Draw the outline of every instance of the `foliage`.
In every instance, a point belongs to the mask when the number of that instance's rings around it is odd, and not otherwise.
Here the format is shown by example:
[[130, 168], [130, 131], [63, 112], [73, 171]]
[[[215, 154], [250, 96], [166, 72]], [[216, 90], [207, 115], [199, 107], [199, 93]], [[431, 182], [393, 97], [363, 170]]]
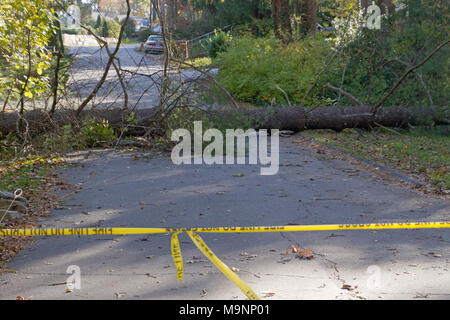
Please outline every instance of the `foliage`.
[[102, 24], [102, 20], [100, 14], [97, 16], [97, 18], [96, 22], [94, 26], [95, 29], [99, 29]]
[[[342, 89], [349, 92], [361, 101], [368, 104], [373, 104], [382, 98], [409, 67], [421, 61], [440, 43], [448, 38], [448, 2], [443, 0], [428, 2], [417, 0], [406, 0], [407, 7], [383, 18], [380, 30], [363, 28], [359, 29], [354, 38], [344, 49], [344, 55], [349, 60], [346, 64], [345, 77]], [[384, 105], [445, 105], [448, 101], [449, 81], [449, 63], [448, 56], [450, 52], [449, 45], [435, 55], [423, 66], [419, 68], [411, 74], [385, 103]], [[351, 101], [344, 97], [341, 103], [350, 105]]]
[[51, 166], [63, 162], [60, 158], [55, 157], [43, 158], [33, 155], [17, 159], [13, 161], [0, 161], [0, 190], [4, 190], [12, 192], [19, 188], [24, 190], [28, 190], [31, 188], [36, 188], [42, 184], [42, 179], [43, 177]]
[[79, 149], [108, 145], [117, 138], [113, 128], [109, 124], [106, 120], [99, 120], [91, 118], [84, 120], [84, 125], [80, 128], [73, 127], [72, 125], [66, 125], [53, 132], [49, 132], [37, 138], [35, 142], [36, 148], [45, 153], [55, 152], [62, 153], [68, 150]]
[[205, 17], [212, 17], [215, 19], [210, 22], [215, 24], [211, 26], [210, 31], [217, 27], [222, 26], [222, 27], [231, 24], [244, 24], [250, 21], [250, 17], [256, 12], [262, 12], [270, 8], [270, 1], [268, 0], [257, 1], [239, 0], [229, 0], [225, 1], [221, 0], [190, 0], [195, 10], [201, 10]]
[[103, 37], [107, 37], [109, 36], [108, 23], [105, 19], [102, 24], [101, 30], [100, 31], [100, 35]]
[[116, 21], [114, 20], [112, 20], [107, 22], [108, 36], [109, 37], [117, 38], [119, 37], [121, 25]]
[[[127, 38], [132, 37], [135, 33], [135, 29], [136, 27], [134, 19], [130, 18], [129, 18], [124, 28], [124, 36]], [[126, 21], [124, 20], [120, 22], [122, 24]]]
[[[217, 79], [233, 96], [244, 101], [256, 103], [270, 104], [274, 98], [275, 103], [286, 103], [285, 93], [292, 104], [302, 101], [304, 95], [315, 80], [316, 76], [327, 62], [332, 52], [331, 45], [325, 39], [309, 37], [299, 42], [293, 43], [284, 48], [280, 44], [274, 37], [255, 38], [247, 36], [242, 38], [233, 40], [228, 51], [218, 56], [217, 61], [219, 71]], [[328, 99], [320, 88], [330, 80], [326, 74], [320, 79], [319, 83], [307, 98], [305, 105], [328, 104]], [[329, 66], [332, 71], [334, 66]]]
[[272, 19], [266, 18], [262, 19], [258, 19], [252, 18], [251, 22], [244, 26], [242, 29], [245, 30], [245, 29], [251, 32], [254, 36], [259, 37], [265, 37], [270, 35], [273, 30], [273, 23]]
[[43, 76], [44, 71], [50, 67], [52, 56], [47, 47], [51, 37], [55, 33], [53, 13], [49, 8], [49, 0], [37, 0], [33, 1], [21, 0], [4, 0], [0, 5], [0, 63], [1, 67], [0, 72], [0, 90], [5, 92], [11, 90], [12, 97], [17, 97], [23, 92], [24, 97], [31, 98], [41, 95], [44, 92], [49, 89], [50, 81], [48, 77]]
[[80, 35], [82, 34], [82, 30], [80, 29], [62, 28], [62, 33], [67, 34], [76, 35]]
[[20, 150], [21, 145], [19, 144], [19, 140], [17, 136], [11, 133], [5, 136], [3, 136], [0, 132], [0, 160], [7, 160], [11, 159], [17, 155], [19, 150]]
[[[177, 36], [180, 38], [193, 38], [205, 34], [214, 30], [222, 28], [226, 26], [232, 26], [245, 25], [253, 21], [252, 19], [270, 18], [270, 0], [253, 1], [243, 0], [189, 0], [193, 8], [197, 13], [201, 14], [201, 19], [196, 19], [190, 22], [190, 24], [177, 30]], [[188, 0], [182, 0], [181, 3], [186, 3]]]
[[117, 138], [113, 129], [106, 120], [97, 121], [93, 119], [89, 119], [86, 125], [82, 127], [82, 128], [78, 136], [85, 146], [95, 146], [95, 144], [106, 143], [110, 142]]
[[[55, 31], [54, 33], [49, 40], [48, 46], [51, 47], [55, 48], [56, 51], [64, 52], [64, 46], [62, 36], [62, 29], [59, 20], [54, 21]], [[57, 17], [56, 14], [55, 17]]]
[[201, 57], [193, 59], [192, 59], [185, 61], [190, 64], [191, 64], [200, 69], [208, 67], [212, 65], [212, 59], [209, 57]]
[[149, 36], [153, 34], [153, 32], [148, 28], [142, 28], [138, 33], [138, 37], [139, 41], [144, 42], [148, 39]]
[[212, 58], [216, 58], [219, 53], [224, 52], [226, 51], [230, 44], [232, 38], [230, 32], [219, 31], [215, 30], [214, 35], [214, 36], [210, 38], [206, 41], [206, 45], [208, 53], [208, 55]]

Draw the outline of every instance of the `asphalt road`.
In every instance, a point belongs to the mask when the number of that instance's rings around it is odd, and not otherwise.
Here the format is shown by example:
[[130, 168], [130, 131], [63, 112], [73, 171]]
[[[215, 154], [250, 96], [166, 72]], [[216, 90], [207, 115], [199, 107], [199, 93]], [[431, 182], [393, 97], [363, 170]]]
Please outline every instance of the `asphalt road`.
[[[138, 45], [122, 45], [117, 53], [115, 63], [119, 68], [128, 97], [127, 108], [132, 109], [152, 108], [158, 104], [161, 84], [162, 70], [162, 54], [147, 54], [137, 51]], [[100, 51], [99, 47], [90, 46], [85, 47], [71, 47], [70, 52], [74, 59], [69, 75], [69, 87], [71, 94], [65, 96], [59, 103], [69, 108], [79, 105], [93, 90], [102, 76], [109, 57], [104, 49]], [[108, 108], [123, 108], [125, 104], [125, 95], [118, 78], [116, 70], [111, 66], [104, 83], [88, 107], [107, 109]], [[169, 69], [169, 73], [172, 80], [181, 79], [195, 79], [203, 75], [191, 70], [177, 70]], [[115, 48], [111, 47], [111, 51]]]
[[[295, 137], [282, 137], [280, 147], [281, 168], [276, 176], [260, 176], [260, 165], [174, 165], [168, 156], [148, 153], [100, 151], [88, 155], [80, 151], [69, 159], [74, 164], [60, 172], [63, 178], [83, 188], [78, 193], [66, 194], [61, 209], [41, 221], [41, 227], [86, 227], [90, 226], [167, 227], [234, 226], [302, 224], [365, 223], [408, 221], [430, 221], [449, 220], [449, 202], [425, 196], [383, 180], [371, 173], [340, 160], [328, 158], [294, 142]], [[262, 299], [450, 299], [450, 229], [429, 230], [336, 231], [239, 234], [201, 234], [208, 246], [249, 285]], [[8, 268], [17, 272], [0, 275], [0, 299], [14, 299], [18, 296], [35, 299], [245, 299], [244, 294], [200, 253], [185, 234], [180, 236], [185, 272], [184, 281], [178, 282], [170, 251], [170, 236], [163, 234], [143, 236], [40, 237], [8, 264]], [[67, 267], [77, 265], [81, 273], [81, 288], [66, 293]], [[307, 260], [286, 253], [292, 245], [312, 250], [314, 258]]]
[[[125, 84], [129, 98], [129, 109], [135, 106], [138, 108], [150, 108], [158, 103], [158, 88], [154, 84], [153, 80], [159, 81], [162, 69], [160, 60], [161, 56], [152, 54], [144, 54], [135, 50], [138, 45], [123, 45], [119, 50], [116, 56], [116, 64], [125, 71], [123, 74], [123, 80]], [[74, 62], [70, 71], [69, 88], [73, 94], [69, 97], [65, 97], [68, 102], [77, 105], [94, 89], [102, 75], [108, 59], [105, 49], [101, 50], [97, 47], [71, 47], [70, 52], [74, 58]], [[120, 108], [124, 106], [124, 94], [118, 79], [115, 69], [111, 66], [104, 84], [90, 105], [96, 108]]]

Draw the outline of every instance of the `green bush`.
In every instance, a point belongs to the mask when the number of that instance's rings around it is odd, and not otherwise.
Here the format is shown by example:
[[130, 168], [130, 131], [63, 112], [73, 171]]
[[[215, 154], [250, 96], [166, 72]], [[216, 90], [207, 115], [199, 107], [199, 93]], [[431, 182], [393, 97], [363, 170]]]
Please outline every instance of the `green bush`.
[[141, 42], [145, 42], [151, 34], [153, 34], [151, 30], [148, 28], [142, 28], [138, 33], [138, 38]]
[[81, 141], [83, 145], [90, 147], [94, 147], [100, 145], [111, 142], [112, 140], [117, 139], [116, 135], [113, 129], [106, 120], [99, 121], [93, 120], [88, 120], [87, 124], [83, 127], [78, 135], [79, 140]]
[[226, 51], [230, 44], [231, 40], [231, 36], [229, 32], [226, 33], [222, 31], [219, 31], [215, 30], [215, 32], [214, 36], [206, 41], [206, 46], [208, 53], [209, 57], [216, 58], [219, 53], [224, 52]]
[[100, 14], [99, 16], [98, 14], [97, 19], [94, 26], [95, 29], [99, 29], [100, 28], [102, 24], [102, 20]]
[[114, 20], [110, 20], [112, 21], [108, 21], [107, 26], [108, 33], [108, 37], [118, 38], [119, 37], [121, 25], [116, 21]]
[[[233, 96], [241, 100], [249, 102], [268, 105], [272, 102], [286, 104], [286, 94], [292, 104], [302, 101], [304, 95], [314, 82], [317, 75], [325, 65], [333, 52], [330, 44], [322, 38], [307, 38], [300, 42], [293, 43], [284, 48], [274, 37], [256, 38], [247, 36], [232, 41], [231, 45], [226, 52], [218, 55], [217, 62], [219, 69], [217, 79]], [[329, 81], [336, 66], [332, 65], [328, 68], [330, 72], [323, 75], [319, 82], [305, 100], [305, 105], [330, 104], [328, 92], [320, 88]]]
[[71, 29], [63, 28], [62, 27], [61, 32], [65, 34], [80, 35], [82, 34], [82, 30], [80, 29]]
[[84, 120], [84, 123], [81, 129], [74, 129], [71, 124], [63, 126], [58, 132], [52, 132], [42, 135], [42, 149], [51, 152], [64, 152], [71, 149], [76, 149], [92, 147], [98, 147], [109, 144], [117, 138], [117, 137], [113, 129], [106, 120], [91, 119]]
[[[131, 37], [135, 34], [135, 30], [136, 26], [134, 19], [130, 18], [129, 18], [126, 25], [125, 26], [124, 31], [124, 35], [126, 38], [130, 38]], [[124, 20], [122, 20], [121, 23], [122, 24], [126, 21]]]
[[105, 19], [102, 24], [101, 31], [100, 30], [100, 35], [103, 37], [108, 37], [109, 33], [108, 35], [108, 23]]
[[[348, 57], [342, 89], [350, 93], [361, 101], [368, 104], [374, 104], [387, 94], [401, 76], [412, 65], [421, 61], [432, 52], [437, 45], [448, 38], [448, 19], [441, 12], [448, 12], [449, 6], [448, 1], [438, 0], [431, 2], [426, 2], [418, 0], [404, 0], [408, 7], [393, 14], [382, 20], [382, 26], [380, 30], [361, 29], [357, 37], [344, 47], [343, 54]], [[450, 88], [449, 75], [449, 58], [450, 48], [446, 45], [428, 61], [409, 75], [385, 102], [385, 106], [399, 105], [408, 106], [445, 105], [448, 103], [448, 93]], [[348, 98], [342, 96], [340, 104], [346, 105], [352, 103]]]

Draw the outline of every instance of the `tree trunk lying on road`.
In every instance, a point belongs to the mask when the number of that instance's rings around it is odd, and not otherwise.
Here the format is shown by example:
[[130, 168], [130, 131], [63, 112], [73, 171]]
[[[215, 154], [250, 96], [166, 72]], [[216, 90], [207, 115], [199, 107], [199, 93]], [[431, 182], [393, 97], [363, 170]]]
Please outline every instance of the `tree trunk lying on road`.
[[[346, 107], [333, 106], [329, 107], [320, 107], [312, 109], [296, 107], [275, 108], [273, 112], [268, 113], [266, 108], [242, 110], [246, 117], [251, 120], [254, 129], [274, 129], [298, 131], [309, 129], [329, 129], [340, 131], [346, 128], [368, 128], [377, 126], [394, 127], [404, 127], [409, 124], [414, 125], [423, 123], [425, 119], [431, 120], [436, 124], [449, 124], [448, 107], [383, 107], [377, 110], [376, 114], [372, 115], [370, 106]], [[76, 117], [74, 110], [59, 110], [50, 118], [47, 113], [40, 111], [32, 111], [24, 114], [23, 117], [27, 122], [32, 133], [43, 132], [50, 130], [55, 126], [60, 126], [71, 123]], [[89, 117], [105, 119], [114, 127], [125, 126], [129, 112], [119, 109], [110, 110], [86, 110], [81, 113], [81, 118]], [[143, 127], [154, 127], [156, 109], [143, 109], [134, 111], [138, 123], [126, 132], [129, 134], [139, 135], [144, 132]], [[6, 134], [16, 131], [19, 115], [12, 113], [0, 113], [0, 132]], [[213, 111], [219, 115], [228, 115], [237, 111]]]

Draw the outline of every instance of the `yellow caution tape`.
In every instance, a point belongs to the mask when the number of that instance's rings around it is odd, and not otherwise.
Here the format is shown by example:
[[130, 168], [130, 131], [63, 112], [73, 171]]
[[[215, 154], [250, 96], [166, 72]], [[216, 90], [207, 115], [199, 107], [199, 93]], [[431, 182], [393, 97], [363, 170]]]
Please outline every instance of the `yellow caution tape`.
[[261, 232], [286, 232], [309, 231], [351, 230], [384, 229], [415, 229], [438, 228], [450, 228], [450, 222], [440, 221], [442, 222], [412, 222], [390, 223], [351, 224], [310, 225], [267, 226], [229, 227], [211, 227], [189, 228], [121, 228], [109, 227], [101, 228], [47, 228], [43, 229], [39, 228], [31, 229], [0, 229], [0, 236], [48, 236], [71, 235], [122, 235], [145, 234], [184, 232], [190, 231], [200, 233], [238, 233]]
[[172, 255], [177, 272], [177, 278], [180, 282], [183, 278], [184, 273], [183, 266], [183, 261], [182, 257], [180, 244], [178, 238], [178, 236], [179, 232], [176, 232], [172, 234], [171, 243], [171, 249]]
[[239, 276], [234, 272], [215, 255], [209, 248], [205, 243], [200, 236], [191, 231], [187, 231], [187, 233], [191, 239], [197, 247], [214, 265], [232, 281], [236, 284], [247, 297], [251, 300], [259, 300], [259, 298], [247, 284], [239, 278]]
[[62, 228], [8, 229], [0, 229], [0, 236], [57, 236], [70, 235], [74, 236], [91, 235], [120, 235], [172, 233], [171, 244], [171, 250], [177, 273], [177, 279], [182, 280], [184, 274], [182, 257], [180, 244], [178, 238], [179, 233], [186, 232], [201, 252], [222, 272], [241, 289], [244, 294], [250, 299], [259, 299], [249, 286], [244, 282], [210, 250], [203, 240], [194, 232], [213, 233], [283, 232], [314, 231], [347, 230], [390, 229], [417, 229], [440, 228], [450, 228], [450, 222], [441, 221], [439, 222], [411, 222], [389, 223], [349, 224], [307, 225], [267, 226], [231, 227], [180, 228], [176, 229], [170, 228], [102, 228]]
[[110, 228], [106, 227], [102, 228], [95, 227], [93, 228], [45, 228], [23, 229], [0, 229], [0, 236], [48, 236], [71, 235], [81, 236], [84, 235], [121, 235], [144, 234], [168, 233], [167, 229], [163, 228]]

